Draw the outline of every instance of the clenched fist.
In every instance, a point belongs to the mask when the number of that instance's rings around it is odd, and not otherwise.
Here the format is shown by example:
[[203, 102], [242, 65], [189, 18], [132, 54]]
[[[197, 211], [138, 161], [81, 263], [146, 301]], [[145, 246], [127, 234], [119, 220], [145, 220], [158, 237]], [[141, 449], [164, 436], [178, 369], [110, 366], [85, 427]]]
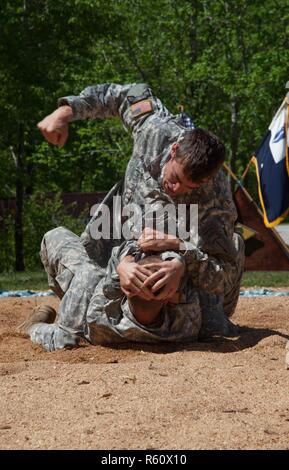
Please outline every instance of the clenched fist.
[[68, 136], [68, 131], [69, 123], [74, 115], [70, 106], [62, 106], [51, 114], [47, 116], [41, 121], [37, 125], [42, 134], [48, 142], [54, 145], [61, 147], [66, 143]]

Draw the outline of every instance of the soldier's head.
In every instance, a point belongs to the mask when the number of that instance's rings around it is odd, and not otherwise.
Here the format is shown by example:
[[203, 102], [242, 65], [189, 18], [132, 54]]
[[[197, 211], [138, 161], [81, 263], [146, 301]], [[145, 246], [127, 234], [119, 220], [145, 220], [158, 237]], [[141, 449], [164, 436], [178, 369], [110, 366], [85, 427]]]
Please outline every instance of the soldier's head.
[[221, 166], [225, 159], [225, 148], [219, 138], [209, 131], [199, 128], [186, 132], [179, 142], [173, 144], [169, 161], [165, 164], [163, 175], [163, 186], [165, 191], [172, 196], [186, 193], [202, 184], [215, 175]]
[[[131, 310], [138, 322], [145, 325], [149, 325], [155, 322], [158, 318], [160, 314], [164, 301], [158, 300], [148, 300], [144, 298], [140, 295], [128, 298], [129, 305]], [[149, 269], [151, 273], [158, 271], [161, 267], [163, 262], [160, 256], [156, 254], [148, 256], [138, 261], [138, 265], [147, 266], [154, 262], [155, 267], [153, 270]], [[156, 292], [159, 294], [161, 290]]]

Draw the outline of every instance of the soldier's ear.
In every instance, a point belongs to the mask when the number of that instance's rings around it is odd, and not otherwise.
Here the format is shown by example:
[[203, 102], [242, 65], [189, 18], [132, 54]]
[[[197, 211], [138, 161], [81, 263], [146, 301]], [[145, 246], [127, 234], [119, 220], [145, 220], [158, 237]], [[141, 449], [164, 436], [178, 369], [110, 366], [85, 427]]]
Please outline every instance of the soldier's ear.
[[176, 152], [179, 146], [180, 145], [176, 142], [172, 145], [171, 152], [171, 158], [174, 158], [176, 156]]

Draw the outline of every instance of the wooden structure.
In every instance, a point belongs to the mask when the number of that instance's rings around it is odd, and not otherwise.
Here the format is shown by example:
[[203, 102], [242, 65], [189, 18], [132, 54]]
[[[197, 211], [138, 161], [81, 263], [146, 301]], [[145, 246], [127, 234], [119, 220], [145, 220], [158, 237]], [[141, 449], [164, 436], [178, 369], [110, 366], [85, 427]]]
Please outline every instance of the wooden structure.
[[275, 229], [265, 227], [263, 220], [263, 215], [253, 200], [249, 198], [246, 190], [239, 186], [234, 193], [234, 198], [238, 213], [238, 221], [253, 229], [257, 234], [245, 241], [245, 251], [246, 255], [245, 268], [246, 271], [289, 271], [289, 251], [288, 247]]

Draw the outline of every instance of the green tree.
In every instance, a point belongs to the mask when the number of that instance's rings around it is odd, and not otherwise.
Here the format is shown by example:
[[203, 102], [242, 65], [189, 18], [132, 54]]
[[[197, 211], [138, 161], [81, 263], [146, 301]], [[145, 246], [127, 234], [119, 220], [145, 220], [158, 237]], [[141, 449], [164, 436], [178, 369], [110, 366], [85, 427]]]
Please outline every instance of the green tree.
[[5, 171], [12, 170], [11, 165], [6, 163], [9, 152], [16, 166], [7, 179], [8, 183], [4, 186], [8, 195], [15, 191], [16, 202], [15, 229], [15, 268], [20, 271], [24, 269], [23, 247], [23, 207], [25, 193], [34, 191], [34, 164], [30, 157], [34, 152], [38, 137], [35, 124], [43, 114], [55, 106], [56, 97], [63, 93], [69, 85], [77, 86], [80, 75], [93, 58], [92, 44], [95, 36], [99, 36], [106, 27], [106, 19], [99, 16], [99, 2], [70, 0], [60, 4], [51, 0], [20, 0], [4, 1], [0, 5], [0, 28], [1, 32], [0, 53], [0, 77], [1, 81], [0, 100], [0, 119], [2, 132], [0, 139], [1, 162], [5, 160], [1, 177], [5, 179]]
[[[58, 97], [78, 93], [86, 86], [94, 83], [113, 82], [125, 83], [146, 81], [172, 112], [177, 112], [178, 105], [182, 104], [198, 125], [210, 129], [221, 137], [226, 144], [228, 157], [234, 171], [241, 174], [268, 126], [285, 93], [285, 84], [289, 79], [288, 69], [289, 57], [289, 12], [286, 0], [237, 0], [233, 2], [222, 0], [216, 2], [205, 0], [113, 0], [69, 0], [61, 4], [52, 0], [2, 0], [0, 7], [0, 80], [0, 121], [1, 125], [0, 146], [0, 197], [16, 196], [17, 208], [15, 226], [16, 269], [23, 269], [23, 242], [26, 247], [30, 231], [25, 229], [26, 242], [22, 240], [23, 228], [23, 200], [36, 192], [85, 191], [106, 190], [123, 174], [132, 146], [130, 137], [123, 129], [119, 120], [100, 122], [92, 121], [72, 124], [68, 144], [62, 149], [53, 148], [43, 141], [34, 124], [55, 108]], [[27, 198], [27, 218], [33, 207]]]

